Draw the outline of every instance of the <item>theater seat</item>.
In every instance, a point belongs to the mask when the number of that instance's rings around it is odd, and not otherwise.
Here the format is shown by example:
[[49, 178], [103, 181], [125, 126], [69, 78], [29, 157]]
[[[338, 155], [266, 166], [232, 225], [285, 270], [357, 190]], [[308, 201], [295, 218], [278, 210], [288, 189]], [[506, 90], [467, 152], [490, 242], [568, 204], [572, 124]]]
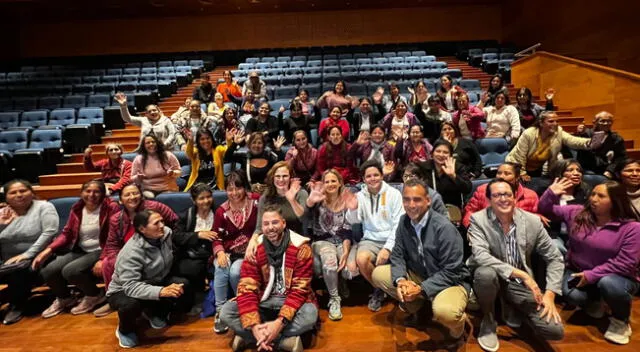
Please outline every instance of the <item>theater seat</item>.
[[193, 202], [191, 196], [189, 192], [165, 192], [156, 196], [155, 200], [160, 202], [166, 205], [172, 209], [178, 216], [182, 217], [186, 216], [187, 210], [193, 206]]
[[62, 231], [68, 220], [71, 211], [71, 207], [80, 200], [80, 197], [75, 196], [73, 197], [66, 197], [50, 199], [49, 202], [53, 204], [56, 209], [59, 219], [59, 231]]
[[48, 110], [32, 110], [34, 111], [29, 111], [22, 113], [20, 124], [20, 127], [31, 127], [36, 128], [40, 126], [43, 126], [47, 124], [47, 120]]

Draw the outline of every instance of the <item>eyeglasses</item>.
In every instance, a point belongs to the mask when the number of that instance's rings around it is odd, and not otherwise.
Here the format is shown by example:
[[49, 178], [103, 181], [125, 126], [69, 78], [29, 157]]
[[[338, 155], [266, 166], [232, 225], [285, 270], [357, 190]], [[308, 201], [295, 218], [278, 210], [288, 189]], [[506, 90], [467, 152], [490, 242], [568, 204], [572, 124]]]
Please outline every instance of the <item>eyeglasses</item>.
[[527, 95], [525, 94], [517, 94], [517, 97], [527, 97]]
[[417, 177], [415, 174], [407, 173], [405, 173], [402, 177], [402, 179], [406, 181], [406, 180], [413, 179]]
[[601, 120], [597, 122], [599, 123], [597, 124], [604, 125], [610, 125], [614, 122], [611, 120]]
[[495, 199], [505, 198], [509, 198], [513, 197], [513, 193], [507, 192], [503, 192], [505, 193], [493, 193], [491, 194], [491, 198], [497, 198]]

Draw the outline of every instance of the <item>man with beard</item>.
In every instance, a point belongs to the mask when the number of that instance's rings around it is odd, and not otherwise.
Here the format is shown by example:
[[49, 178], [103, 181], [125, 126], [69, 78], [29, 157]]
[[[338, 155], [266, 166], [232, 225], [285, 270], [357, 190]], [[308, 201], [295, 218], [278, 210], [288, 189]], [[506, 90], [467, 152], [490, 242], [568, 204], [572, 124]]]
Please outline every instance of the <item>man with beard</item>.
[[[559, 314], [554, 303], [555, 294], [561, 295], [561, 282], [564, 269], [563, 258], [544, 228], [539, 216], [516, 208], [515, 203], [515, 186], [499, 178], [488, 183], [485, 196], [490, 200], [490, 207], [473, 214], [468, 232], [472, 251], [468, 263], [473, 272], [473, 288], [483, 314], [478, 337], [478, 344], [486, 351], [496, 351], [500, 348], [496, 331], [497, 325], [494, 315], [496, 298], [499, 294], [511, 311], [506, 323], [510, 326], [519, 327], [521, 319], [526, 319], [536, 335], [545, 340], [559, 340], [563, 338], [564, 330]], [[546, 265], [546, 290], [543, 294], [535, 280], [531, 262], [535, 253]]]
[[262, 233], [258, 238], [258, 244], [254, 258], [245, 259], [242, 265], [236, 300], [227, 302], [222, 308], [219, 318], [236, 333], [231, 348], [237, 352], [256, 345], [258, 351], [270, 351], [275, 348], [298, 352], [303, 350], [300, 335], [313, 329], [318, 317], [318, 313], [311, 285], [313, 273], [313, 257], [309, 239], [287, 229], [285, 221], [278, 206], [268, 205], [264, 210], [261, 223]]

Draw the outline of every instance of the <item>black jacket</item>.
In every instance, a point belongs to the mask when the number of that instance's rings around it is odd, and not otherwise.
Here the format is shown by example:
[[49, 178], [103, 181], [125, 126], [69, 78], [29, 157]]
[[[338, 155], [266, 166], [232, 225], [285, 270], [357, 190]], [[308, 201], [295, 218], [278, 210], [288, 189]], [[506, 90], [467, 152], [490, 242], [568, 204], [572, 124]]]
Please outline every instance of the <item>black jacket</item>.
[[[396, 232], [396, 241], [390, 257], [392, 282], [396, 282], [397, 278], [408, 278], [407, 272], [412, 272], [425, 280], [420, 285], [428, 298], [433, 300], [438, 293], [450, 287], [463, 286], [468, 291], [470, 287], [469, 283], [470, 273], [463, 260], [464, 246], [462, 238], [453, 224], [444, 216], [431, 210], [428, 216], [427, 225], [422, 229], [419, 240], [411, 221], [407, 215], [402, 216]], [[422, 256], [418, 249], [422, 246]]]
[[456, 162], [456, 179], [453, 180], [445, 174], [438, 176], [433, 159], [428, 161], [416, 164], [422, 169], [422, 172], [426, 179], [424, 180], [427, 184], [441, 195], [445, 204], [450, 204], [463, 208], [463, 196], [471, 192], [472, 188], [471, 182], [468, 178], [466, 168], [460, 162]]
[[[194, 206], [186, 211], [185, 216], [179, 218], [177, 226], [176, 234], [187, 237], [195, 237], [197, 240], [197, 244], [193, 243], [191, 246], [180, 248], [179, 256], [194, 259], [208, 259], [213, 253], [213, 247], [212, 242], [198, 238], [195, 231], [197, 212], [196, 206]], [[215, 215], [215, 210], [212, 203], [212, 210]]]
[[[624, 143], [624, 139], [618, 134], [614, 132], [610, 132], [601, 147], [595, 150], [577, 150], [577, 158], [584, 170], [588, 170], [600, 175], [604, 174], [605, 171], [609, 171], [611, 174], [615, 174], [615, 170], [616, 166], [623, 162], [627, 157], [626, 149]], [[594, 130], [586, 129], [582, 134], [575, 134], [578, 136], [587, 138], [591, 138]], [[611, 161], [608, 160], [607, 154], [611, 154]]]
[[458, 138], [458, 142], [454, 151], [454, 157], [456, 160], [456, 162], [466, 166], [467, 172], [469, 177], [477, 178], [482, 174], [483, 164], [478, 149], [473, 141], [465, 138]]

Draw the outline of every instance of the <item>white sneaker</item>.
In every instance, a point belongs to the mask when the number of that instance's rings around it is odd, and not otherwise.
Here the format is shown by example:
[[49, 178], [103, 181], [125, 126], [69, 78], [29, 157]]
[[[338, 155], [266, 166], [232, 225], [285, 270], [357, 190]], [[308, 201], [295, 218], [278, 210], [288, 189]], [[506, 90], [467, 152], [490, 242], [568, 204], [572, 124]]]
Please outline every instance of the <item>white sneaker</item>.
[[629, 343], [629, 338], [632, 334], [632, 330], [629, 324], [619, 320], [612, 317], [610, 319], [610, 323], [607, 330], [604, 335], [605, 339], [610, 342], [623, 345]]
[[72, 297], [63, 299], [56, 298], [52, 304], [42, 313], [42, 318], [50, 318], [55, 316], [61, 313], [67, 309], [74, 306], [76, 303], [76, 299]]

